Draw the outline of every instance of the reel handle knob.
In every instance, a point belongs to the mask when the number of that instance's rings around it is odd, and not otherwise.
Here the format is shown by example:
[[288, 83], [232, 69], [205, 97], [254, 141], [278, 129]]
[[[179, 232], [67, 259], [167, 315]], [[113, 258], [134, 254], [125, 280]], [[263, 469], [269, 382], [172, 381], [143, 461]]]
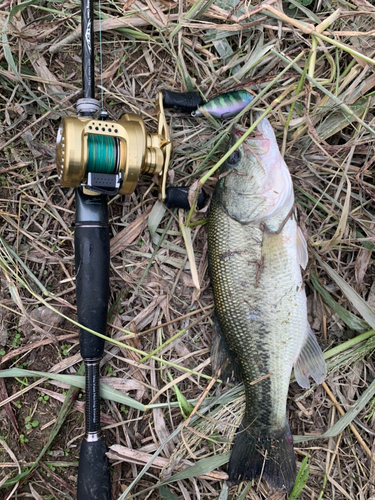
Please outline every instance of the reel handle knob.
[[200, 94], [194, 92], [180, 93], [175, 92], [166, 90], [162, 90], [163, 103], [165, 108], [174, 108], [183, 111], [193, 111], [203, 104], [204, 102]]
[[106, 455], [107, 449], [104, 438], [100, 438], [96, 441], [89, 442], [85, 438], [82, 442], [80, 452], [78, 472], [77, 496], [77, 500], [111, 500], [111, 486], [108, 459]]
[[[166, 197], [164, 203], [169, 208], [181, 208], [187, 210], [191, 209], [188, 199], [189, 186], [185, 186], [181, 187], [171, 187], [167, 188], [166, 193]], [[207, 197], [207, 195], [203, 189], [202, 189], [198, 196], [197, 205], [198, 210], [202, 209], [205, 204]]]

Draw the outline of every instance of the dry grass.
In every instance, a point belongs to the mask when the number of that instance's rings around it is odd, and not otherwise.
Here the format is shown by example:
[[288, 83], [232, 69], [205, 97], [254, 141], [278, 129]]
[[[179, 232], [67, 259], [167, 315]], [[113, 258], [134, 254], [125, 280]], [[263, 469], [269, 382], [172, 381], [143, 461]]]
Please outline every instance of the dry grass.
[[[149, 129], [155, 129], [154, 99], [158, 90], [199, 90], [207, 99], [228, 89], [245, 87], [261, 95], [254, 108], [268, 114], [293, 177], [300, 224], [309, 242], [310, 263], [305, 278], [311, 324], [327, 354], [329, 373], [326, 383], [305, 393], [292, 382], [287, 407], [293, 435], [316, 439], [295, 438], [298, 465], [308, 453], [310, 473], [300, 499], [374, 499], [374, 365], [371, 355], [375, 346], [370, 328], [375, 328], [374, 233], [374, 100], [375, 8], [366, 0], [336, 0], [241, 2], [181, 2], [138, 0], [103, 4], [103, 78], [97, 73], [97, 85], [103, 88], [105, 106], [115, 120], [125, 111], [140, 113]], [[212, 297], [207, 271], [205, 225], [192, 226], [191, 233], [200, 292], [194, 286], [181, 229], [186, 217], [166, 210], [153, 236], [146, 225], [156, 198], [150, 179], [142, 178], [133, 196], [112, 198], [109, 205], [112, 238], [111, 291], [108, 334], [116, 343], [107, 342], [102, 381], [115, 390], [102, 404], [102, 421], [110, 446], [114, 498], [159, 498], [158, 481], [179, 474], [168, 486], [170, 494], [183, 499], [227, 499], [225, 464], [244, 404], [242, 387], [226, 388], [211, 379], [209, 355], [212, 320]], [[81, 85], [79, 2], [21, 4], [19, 8], [8, 0], [0, 6], [3, 41], [0, 57], [1, 105], [0, 120], [1, 309], [0, 347], [2, 369], [14, 367], [66, 375], [77, 373], [80, 363], [76, 320], [73, 241], [74, 193], [58, 185], [54, 160], [56, 130], [61, 116], [74, 112]], [[67, 378], [56, 379], [16, 377], [0, 378], [1, 400], [0, 419], [2, 498], [75, 499], [78, 448], [83, 432], [83, 405], [76, 389], [68, 391]], [[210, 170], [224, 153], [229, 124], [168, 113], [174, 151], [170, 182], [183, 185], [204, 177], [208, 193], [213, 191], [214, 179]], [[281, 499], [261, 481], [230, 489], [235, 499]], [[33, 474], [23, 474], [47, 445]], [[193, 213], [192, 221], [204, 220], [206, 214]]]

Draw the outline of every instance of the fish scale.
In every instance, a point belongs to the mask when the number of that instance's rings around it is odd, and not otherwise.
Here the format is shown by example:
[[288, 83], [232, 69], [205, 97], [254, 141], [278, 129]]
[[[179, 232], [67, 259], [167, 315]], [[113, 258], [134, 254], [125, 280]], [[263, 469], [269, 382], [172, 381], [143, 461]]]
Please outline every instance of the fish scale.
[[[215, 304], [216, 330], [212, 345], [211, 356], [214, 371], [221, 369], [220, 377], [225, 381], [236, 376], [243, 380], [246, 399], [245, 415], [233, 447], [228, 469], [229, 481], [237, 483], [244, 480], [250, 480], [262, 475], [273, 487], [290, 492], [294, 484], [296, 469], [292, 440], [286, 416], [286, 402], [291, 372], [294, 364], [297, 381], [306, 388], [310, 374], [317, 383], [324, 379], [326, 370], [321, 350], [308, 324], [305, 292], [300, 267], [307, 262], [306, 244], [291, 213], [294, 199], [290, 174], [279, 152], [275, 137], [268, 121], [263, 120], [259, 126], [257, 138], [246, 141], [224, 165], [211, 201], [208, 229], [208, 253], [210, 274]], [[235, 141], [241, 134], [238, 128], [234, 131]], [[254, 155], [258, 140], [259, 150]]]

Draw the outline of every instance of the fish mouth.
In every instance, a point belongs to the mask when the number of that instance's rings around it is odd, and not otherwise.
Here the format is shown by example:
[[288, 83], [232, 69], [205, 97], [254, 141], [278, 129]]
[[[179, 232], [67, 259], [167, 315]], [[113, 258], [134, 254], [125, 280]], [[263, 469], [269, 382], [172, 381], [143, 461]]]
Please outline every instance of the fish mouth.
[[232, 132], [232, 136], [237, 140], [243, 136], [248, 130], [248, 128], [243, 127], [237, 124], [233, 127]]
[[247, 130], [246, 128], [242, 127], [239, 125], [235, 125], [232, 130], [232, 133], [236, 136], [240, 138], [241, 137], [242, 137]]
[[[269, 153], [270, 146], [270, 142], [268, 138], [265, 138], [259, 129], [259, 123], [258, 126], [246, 139], [241, 146], [245, 149], [244, 150], [256, 156], [259, 155], [263, 156]], [[239, 125], [235, 125], [232, 130], [230, 145], [231, 146], [247, 132], [249, 128], [245, 128]]]

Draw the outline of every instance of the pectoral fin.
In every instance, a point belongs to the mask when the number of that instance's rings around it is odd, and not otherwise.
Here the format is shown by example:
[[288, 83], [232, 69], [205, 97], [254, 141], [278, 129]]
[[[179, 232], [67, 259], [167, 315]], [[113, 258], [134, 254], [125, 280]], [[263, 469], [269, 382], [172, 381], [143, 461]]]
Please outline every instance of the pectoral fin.
[[308, 323], [307, 328], [306, 337], [300, 353], [294, 365], [294, 372], [296, 380], [301, 387], [306, 388], [310, 388], [309, 377], [310, 375], [318, 385], [319, 384], [324, 381], [327, 373], [326, 366], [322, 351], [312, 330]]
[[307, 244], [304, 236], [299, 226], [297, 226], [296, 242], [297, 248], [297, 256], [298, 262], [303, 269], [305, 269], [307, 265], [308, 261], [308, 255]]
[[238, 365], [233, 356], [227, 344], [216, 316], [214, 318], [214, 324], [211, 348], [211, 363], [213, 372], [216, 377], [219, 373], [219, 377], [222, 381], [227, 382], [238, 383], [241, 379]]

